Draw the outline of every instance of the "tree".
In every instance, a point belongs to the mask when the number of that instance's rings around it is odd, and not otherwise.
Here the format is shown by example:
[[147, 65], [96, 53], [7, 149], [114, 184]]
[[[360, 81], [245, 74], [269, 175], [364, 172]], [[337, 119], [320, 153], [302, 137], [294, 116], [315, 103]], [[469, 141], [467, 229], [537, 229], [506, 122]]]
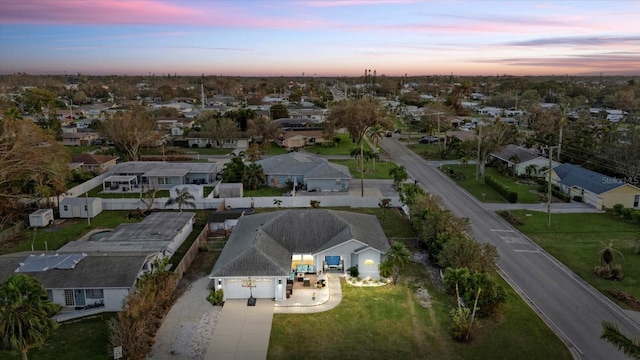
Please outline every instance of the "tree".
[[242, 181], [244, 186], [245, 186], [249, 189], [254, 190], [259, 188], [264, 184], [265, 180], [265, 176], [264, 171], [261, 165], [255, 163], [251, 163], [251, 164], [247, 166], [244, 172]]
[[373, 167], [374, 172], [375, 170], [375, 162], [376, 158], [379, 159], [378, 148], [378, 144], [380, 139], [384, 136], [385, 136], [386, 131], [380, 124], [376, 124], [368, 129], [368, 134], [369, 138], [373, 141], [373, 150], [372, 150], [374, 154], [373, 158], [374, 160]]
[[404, 244], [396, 241], [391, 246], [388, 252], [386, 253], [384, 261], [389, 263], [392, 269], [391, 279], [393, 285], [396, 285], [401, 270], [407, 265], [411, 262], [411, 255], [410, 251], [406, 248]]
[[635, 359], [640, 359], [640, 338], [634, 339], [621, 332], [617, 325], [611, 322], [603, 321], [602, 324], [602, 332], [600, 338], [609, 342], [628, 356]]
[[39, 127], [31, 121], [18, 120], [14, 114], [0, 121], [0, 200], [46, 198], [53, 195], [57, 195], [66, 191], [66, 181], [70, 176], [68, 165], [70, 161], [68, 150], [62, 145], [55, 141], [52, 135]]
[[130, 161], [139, 161], [141, 146], [155, 144], [161, 137], [156, 122], [144, 108], [136, 106], [130, 111], [123, 112], [121, 111], [105, 119], [100, 128], [100, 132], [107, 138], [114, 142], [116, 149], [126, 154]]
[[242, 182], [244, 175], [246, 167], [243, 160], [240, 156], [234, 156], [231, 161], [225, 164], [223, 168], [222, 176], [222, 180], [227, 183], [235, 183]]
[[384, 222], [386, 210], [390, 208], [391, 206], [391, 199], [387, 198], [383, 198], [378, 205], [382, 210], [382, 221]]
[[36, 279], [24, 274], [17, 274], [9, 276], [0, 286], [0, 323], [1, 345], [3, 349], [19, 351], [23, 360], [28, 359], [28, 353], [29, 349], [43, 344], [51, 331], [56, 328], [57, 324], [51, 317], [59, 311], [60, 306], [49, 301], [43, 285]]
[[274, 120], [285, 118], [289, 118], [289, 115], [288, 110], [286, 105], [282, 104], [275, 104], [270, 107], [270, 111], [271, 119]]
[[320, 207], [320, 203], [322, 203], [318, 200], [310, 200], [310, 204], [311, 208], [318, 208]]
[[239, 131], [239, 124], [234, 120], [227, 117], [220, 117], [218, 113], [211, 111], [205, 111], [199, 115], [199, 121], [201, 125], [202, 132], [208, 137], [213, 140], [219, 148], [223, 147], [225, 140], [228, 140], [236, 136]]
[[389, 170], [389, 175], [393, 178], [394, 186], [400, 192], [402, 185], [403, 182], [408, 179], [408, 174], [405, 167], [403, 166], [397, 166]]
[[476, 175], [476, 181], [480, 176], [484, 176], [485, 171], [485, 167], [491, 153], [499, 151], [506, 145], [510, 143], [512, 139], [508, 135], [509, 132], [516, 129], [510, 129], [511, 125], [503, 123], [498, 120], [497, 119], [495, 124], [486, 126], [478, 126], [477, 147], [479, 152], [478, 154], [478, 161]]
[[278, 137], [281, 127], [278, 123], [264, 117], [260, 117], [256, 119], [250, 119], [248, 122], [248, 133], [252, 136], [254, 141], [262, 142], [263, 148], [266, 152], [270, 143]]
[[171, 206], [177, 204], [180, 212], [182, 212], [183, 207], [186, 206], [196, 209], [195, 198], [189, 191], [188, 188], [185, 187], [180, 189], [176, 188], [176, 197], [168, 199], [165, 204], [165, 207]]

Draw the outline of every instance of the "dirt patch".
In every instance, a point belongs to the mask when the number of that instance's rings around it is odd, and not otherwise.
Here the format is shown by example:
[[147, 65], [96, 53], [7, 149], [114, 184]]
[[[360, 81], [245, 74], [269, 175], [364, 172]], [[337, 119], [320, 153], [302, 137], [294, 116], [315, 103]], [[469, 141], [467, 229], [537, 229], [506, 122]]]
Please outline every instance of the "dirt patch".
[[419, 251], [420, 252], [415, 252], [413, 256], [413, 260], [417, 263], [419, 263], [425, 266], [425, 268], [429, 274], [430, 283], [438, 289], [438, 291], [444, 291], [444, 289], [441, 278], [440, 273], [440, 268], [433, 265], [430, 260], [427, 253]]
[[632, 310], [636, 311], [640, 311], [640, 301], [631, 294], [625, 291], [619, 290], [609, 290], [609, 292], [612, 296], [626, 305]]

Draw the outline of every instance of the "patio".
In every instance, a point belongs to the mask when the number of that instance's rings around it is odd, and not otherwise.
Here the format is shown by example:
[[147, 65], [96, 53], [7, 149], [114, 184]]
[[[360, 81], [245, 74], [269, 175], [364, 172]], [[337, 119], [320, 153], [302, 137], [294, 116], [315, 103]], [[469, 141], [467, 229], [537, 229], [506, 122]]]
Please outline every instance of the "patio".
[[[307, 307], [320, 305], [325, 303], [330, 299], [329, 292], [330, 282], [328, 276], [325, 274], [319, 276], [310, 274], [306, 274], [305, 277], [309, 279], [309, 286], [305, 286], [305, 281], [300, 282], [294, 279], [292, 286], [293, 290], [289, 298], [282, 300], [275, 300], [275, 307]], [[326, 286], [320, 288], [316, 287], [316, 282], [323, 280]]]

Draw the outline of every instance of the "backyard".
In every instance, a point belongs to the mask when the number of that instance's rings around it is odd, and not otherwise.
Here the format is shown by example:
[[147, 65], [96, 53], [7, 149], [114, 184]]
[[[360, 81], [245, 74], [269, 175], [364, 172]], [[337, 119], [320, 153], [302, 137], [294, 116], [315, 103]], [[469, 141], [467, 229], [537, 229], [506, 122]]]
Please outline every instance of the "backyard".
[[[575, 273], [604, 294], [611, 298], [610, 290], [623, 290], [633, 295], [636, 299], [640, 299], [640, 254], [636, 253], [636, 247], [640, 238], [640, 229], [638, 225], [630, 224], [610, 213], [588, 214], [552, 214], [552, 226], [548, 229], [547, 222], [547, 214], [543, 212], [520, 210], [511, 212], [521, 218], [524, 224], [517, 228], [535, 241], [553, 256], [571, 269]], [[594, 273], [594, 267], [600, 265], [597, 252], [611, 241], [613, 242], [613, 247], [622, 253], [616, 255], [616, 263], [621, 264], [624, 272], [624, 279], [620, 281], [605, 280], [599, 277]], [[623, 308], [625, 305], [617, 301]]]
[[[359, 145], [352, 142], [349, 134], [338, 134], [334, 137], [340, 140], [336, 142], [335, 141], [330, 144], [318, 144], [311, 146], [305, 148], [305, 152], [306, 151], [313, 154], [322, 155], [350, 155], [351, 151]], [[367, 143], [368, 142], [364, 142], [363, 150], [372, 150]]]
[[[476, 171], [476, 166], [472, 165], [464, 166], [460, 164], [454, 164], [452, 165], [442, 165], [441, 170], [449, 175], [451, 170], [456, 174], [461, 174], [461, 178], [453, 178], [458, 184], [479, 200], [485, 202], [494, 202], [503, 203], [507, 201], [490, 187], [484, 183], [482, 176], [478, 181], [475, 177]], [[490, 175], [497, 181], [506, 185], [513, 191], [517, 192], [518, 196], [518, 203], [541, 203], [541, 195], [535, 190], [540, 186], [527, 179], [521, 179], [510, 176], [503, 175], [493, 168], [487, 167], [485, 170], [486, 175]]]

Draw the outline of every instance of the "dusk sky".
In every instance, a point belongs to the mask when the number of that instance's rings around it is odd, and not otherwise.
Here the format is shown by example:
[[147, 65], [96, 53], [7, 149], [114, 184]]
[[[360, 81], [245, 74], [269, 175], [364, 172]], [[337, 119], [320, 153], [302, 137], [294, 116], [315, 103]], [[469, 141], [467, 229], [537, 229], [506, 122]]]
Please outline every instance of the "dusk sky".
[[272, 76], [361, 76], [365, 69], [375, 69], [378, 75], [430, 75], [434, 74], [483, 75], [509, 74], [514, 75], [640, 75], [640, 1], [501, 1], [303, 0], [299, 1], [263, 0], [0, 0], [0, 74], [23, 72], [31, 74], [110, 74], [145, 75], [150, 74]]

